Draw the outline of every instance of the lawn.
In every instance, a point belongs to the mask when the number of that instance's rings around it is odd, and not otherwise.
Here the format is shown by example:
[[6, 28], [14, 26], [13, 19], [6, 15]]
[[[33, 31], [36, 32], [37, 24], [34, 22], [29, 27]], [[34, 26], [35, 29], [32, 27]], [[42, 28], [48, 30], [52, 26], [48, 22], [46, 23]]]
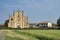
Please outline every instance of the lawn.
[[4, 32], [5, 36], [5, 40], [60, 40], [60, 30], [1, 30]]

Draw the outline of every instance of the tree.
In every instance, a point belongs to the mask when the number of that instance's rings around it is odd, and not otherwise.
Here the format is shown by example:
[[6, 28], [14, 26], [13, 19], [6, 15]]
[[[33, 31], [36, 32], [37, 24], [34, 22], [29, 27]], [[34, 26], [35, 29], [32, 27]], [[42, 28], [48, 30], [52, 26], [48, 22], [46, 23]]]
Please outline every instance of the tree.
[[59, 28], [60, 26], [60, 16], [57, 20], [57, 24]]
[[8, 27], [8, 24], [9, 20], [6, 20], [4, 26], [7, 27]]

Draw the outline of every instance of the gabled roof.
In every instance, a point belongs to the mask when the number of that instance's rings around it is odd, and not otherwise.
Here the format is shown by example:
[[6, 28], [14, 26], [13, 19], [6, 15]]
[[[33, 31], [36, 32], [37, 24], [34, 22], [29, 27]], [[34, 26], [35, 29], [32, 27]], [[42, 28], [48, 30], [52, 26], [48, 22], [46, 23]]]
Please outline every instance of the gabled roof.
[[45, 23], [43, 24], [48, 23], [53, 23], [49, 21], [43, 21], [38, 23]]

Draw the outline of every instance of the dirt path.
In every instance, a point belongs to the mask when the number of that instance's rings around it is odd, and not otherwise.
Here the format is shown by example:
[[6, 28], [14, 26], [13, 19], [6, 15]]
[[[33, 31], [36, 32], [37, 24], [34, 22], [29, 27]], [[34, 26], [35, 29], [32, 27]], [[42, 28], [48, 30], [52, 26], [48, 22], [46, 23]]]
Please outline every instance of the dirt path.
[[0, 29], [0, 40], [4, 40], [4, 35], [2, 31]]

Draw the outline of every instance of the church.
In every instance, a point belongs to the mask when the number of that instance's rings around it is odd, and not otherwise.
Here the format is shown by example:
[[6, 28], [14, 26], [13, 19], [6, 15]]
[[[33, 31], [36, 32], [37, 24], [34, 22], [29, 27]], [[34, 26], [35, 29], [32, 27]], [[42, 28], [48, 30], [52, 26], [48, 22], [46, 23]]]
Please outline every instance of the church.
[[14, 11], [12, 16], [9, 16], [9, 17], [8, 21], [9, 19], [8, 26], [8, 27], [13, 28], [29, 28], [28, 17], [29, 16], [25, 16], [23, 14], [25, 13], [23, 11], [17, 10], [18, 11]]

